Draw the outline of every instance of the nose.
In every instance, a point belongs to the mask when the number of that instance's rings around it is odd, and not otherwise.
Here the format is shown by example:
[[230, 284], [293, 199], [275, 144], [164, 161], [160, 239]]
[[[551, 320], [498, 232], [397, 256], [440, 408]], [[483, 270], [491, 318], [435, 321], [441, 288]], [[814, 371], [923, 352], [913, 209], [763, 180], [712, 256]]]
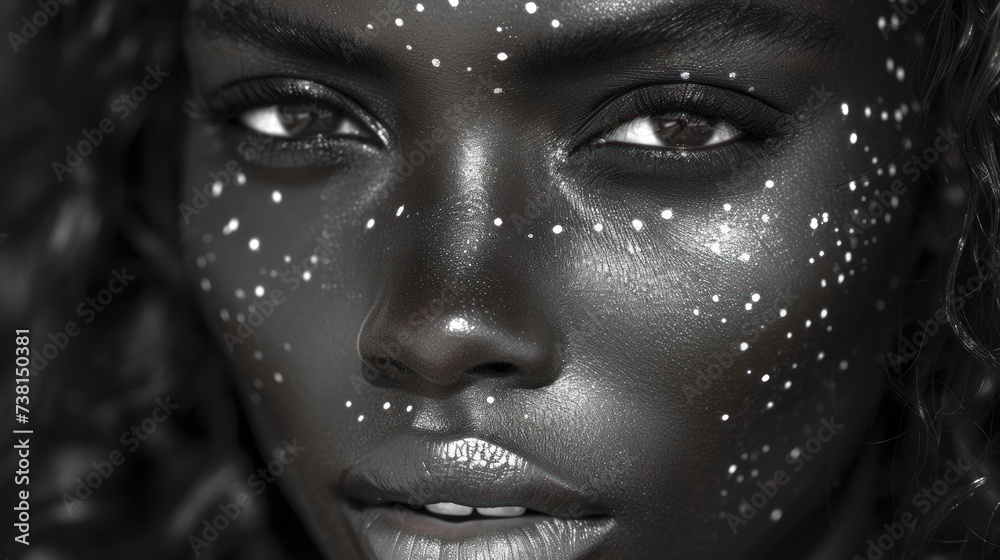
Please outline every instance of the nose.
[[[382, 269], [381, 288], [358, 336], [359, 355], [366, 365], [410, 388], [456, 388], [488, 379], [510, 387], [536, 388], [553, 382], [560, 367], [556, 332], [547, 315], [538, 280], [528, 275], [532, 267], [525, 259], [522, 237], [494, 225], [494, 219], [503, 213], [503, 201], [519, 196], [487, 170], [490, 165], [471, 165], [467, 157], [462, 161], [460, 144], [449, 153], [443, 148], [437, 152], [440, 158], [417, 169], [396, 192], [408, 193], [405, 203], [410, 215], [388, 227], [386, 245], [392, 248]], [[485, 150], [480, 146], [476, 159], [485, 164]], [[514, 181], [516, 188], [523, 188], [524, 182]]]

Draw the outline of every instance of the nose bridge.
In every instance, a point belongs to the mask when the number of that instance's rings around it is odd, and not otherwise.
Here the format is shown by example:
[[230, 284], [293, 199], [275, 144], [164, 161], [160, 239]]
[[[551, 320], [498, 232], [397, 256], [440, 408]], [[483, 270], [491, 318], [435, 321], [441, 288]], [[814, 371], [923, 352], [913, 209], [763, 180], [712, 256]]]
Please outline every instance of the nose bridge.
[[480, 374], [501, 374], [521, 386], [543, 385], [556, 369], [551, 352], [555, 345], [554, 335], [531, 287], [522, 274], [524, 264], [513, 249], [512, 239], [493, 223], [499, 212], [494, 201], [504, 198], [503, 190], [517, 179], [499, 175], [497, 162], [503, 159], [494, 142], [469, 136], [473, 131], [467, 130], [438, 146], [431, 157], [401, 182], [400, 191], [407, 193], [405, 220], [392, 225], [392, 242], [381, 290], [359, 334], [358, 347], [362, 359], [372, 367], [414, 383], [453, 385], [476, 378]]

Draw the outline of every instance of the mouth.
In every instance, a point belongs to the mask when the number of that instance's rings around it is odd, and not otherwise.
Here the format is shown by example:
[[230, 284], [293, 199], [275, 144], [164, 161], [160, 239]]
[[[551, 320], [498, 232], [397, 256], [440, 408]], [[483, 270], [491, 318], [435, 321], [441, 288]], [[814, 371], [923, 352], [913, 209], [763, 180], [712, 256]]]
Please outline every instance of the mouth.
[[389, 560], [416, 558], [513, 560], [519, 558], [583, 559], [592, 553], [604, 539], [615, 523], [600, 505], [580, 489], [512, 452], [477, 438], [466, 438], [445, 441], [410, 436], [397, 438], [373, 451], [348, 469], [341, 484], [344, 509], [357, 535], [377, 560]]

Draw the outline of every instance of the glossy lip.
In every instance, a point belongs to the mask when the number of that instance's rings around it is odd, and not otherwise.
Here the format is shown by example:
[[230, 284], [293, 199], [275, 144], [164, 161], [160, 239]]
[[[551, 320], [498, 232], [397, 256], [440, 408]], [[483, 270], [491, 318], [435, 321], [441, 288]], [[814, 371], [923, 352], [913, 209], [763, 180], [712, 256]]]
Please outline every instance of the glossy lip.
[[[415, 436], [397, 438], [377, 448], [347, 469], [340, 487], [343, 493], [345, 510], [355, 530], [376, 558], [387, 560], [430, 557], [462, 560], [479, 558], [499, 560], [532, 557], [572, 560], [584, 557], [600, 543], [614, 525], [603, 509], [578, 488], [505, 448], [471, 437], [447, 440]], [[473, 507], [521, 506], [540, 513], [508, 518], [446, 521], [411, 509], [402, 504], [416, 506], [439, 502], [451, 502]]]

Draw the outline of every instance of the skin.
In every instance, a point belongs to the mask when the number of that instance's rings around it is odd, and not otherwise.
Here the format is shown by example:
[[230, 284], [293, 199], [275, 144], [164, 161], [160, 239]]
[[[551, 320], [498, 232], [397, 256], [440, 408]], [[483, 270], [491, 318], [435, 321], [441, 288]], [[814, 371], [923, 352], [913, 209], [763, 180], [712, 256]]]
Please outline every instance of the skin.
[[[863, 451], [884, 385], [881, 355], [893, 348], [899, 316], [893, 278], [912, 278], [914, 253], [898, 244], [923, 226], [915, 210], [926, 201], [926, 173], [903, 177], [902, 165], [935, 138], [914, 115], [911, 90], [895, 69], [908, 53], [904, 30], [886, 40], [875, 22], [891, 12], [887, 2], [827, 0], [757, 2], [546, 0], [531, 14], [521, 2], [425, 1], [422, 13], [412, 3], [256, 0], [219, 14], [210, 2], [191, 3], [184, 38], [193, 93], [208, 98], [241, 82], [281, 76], [319, 84], [353, 101], [355, 122], [372, 126], [365, 139], [346, 137], [320, 145], [264, 139], [266, 158], [247, 146], [246, 110], [302, 100], [261, 100], [219, 118], [191, 122], [180, 202], [193, 206], [202, 187], [235, 161], [246, 182], [229, 173], [221, 194], [181, 219], [192, 275], [220, 344], [233, 359], [263, 450], [294, 439], [305, 448], [279, 481], [331, 558], [364, 557], [344, 518], [335, 487], [344, 471], [382, 442], [403, 432], [481, 438], [514, 451], [596, 496], [615, 523], [594, 558], [661, 558], [665, 549], [682, 558], [776, 557], [776, 549], [800, 558], [864, 554], [869, 502], [846, 506], [834, 498], [873, 481]], [[688, 151], [592, 142], [639, 118], [674, 111], [704, 112], [754, 133], [728, 145]], [[865, 209], [897, 178], [906, 192], [869, 228], [852, 221], [854, 209]], [[293, 49], [306, 35], [274, 35], [269, 10], [298, 28], [312, 26], [333, 48]], [[741, 517], [739, 506], [780, 470], [788, 478], [755, 516]], [[766, 38], [747, 32], [780, 18], [783, 31], [822, 18], [819, 29]], [[678, 14], [685, 19], [668, 34], [622, 35]], [[247, 331], [248, 306], [274, 297], [273, 311]], [[713, 101], [697, 108], [679, 101], [687, 87]], [[638, 89], [648, 93], [645, 114], [627, 108]], [[823, 422], [842, 426], [827, 439]], [[906, 132], [921, 140], [902, 150]]]

